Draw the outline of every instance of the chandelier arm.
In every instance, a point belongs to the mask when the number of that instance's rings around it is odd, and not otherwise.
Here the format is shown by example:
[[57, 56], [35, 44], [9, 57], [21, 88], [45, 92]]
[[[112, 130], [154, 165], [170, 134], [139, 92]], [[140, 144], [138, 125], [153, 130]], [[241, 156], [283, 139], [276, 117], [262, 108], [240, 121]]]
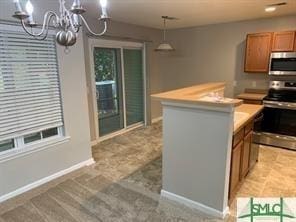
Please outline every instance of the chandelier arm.
[[35, 37], [36, 39], [41, 40], [45, 40], [47, 38], [49, 30], [49, 25], [51, 18], [55, 15], [52, 14], [50, 15], [49, 16], [49, 20], [48, 18], [46, 27], [45, 31], [46, 29], [44, 36], [41, 38]]
[[[29, 31], [25, 25], [23, 21], [22, 20], [22, 25], [26, 33], [38, 40], [45, 40], [47, 38], [49, 29], [49, 23], [50, 19], [48, 21], [47, 19], [46, 28], [42, 31], [42, 35], [43, 34], [45, 30], [45, 34], [43, 36], [39, 35], [35, 35], [34, 33]], [[52, 16], [49, 16], [49, 18], [50, 18], [54, 15], [50, 15]]]
[[87, 22], [83, 16], [81, 15], [80, 14], [81, 19], [89, 32], [93, 35], [96, 36], [101, 36], [106, 33], [107, 29], [107, 21], [104, 21], [104, 28], [102, 32], [100, 33], [96, 33], [91, 30]]
[[58, 15], [55, 13], [51, 11], [49, 11], [44, 15], [44, 19], [42, 29], [39, 33], [35, 34], [34, 32], [30, 32], [26, 26], [26, 25], [23, 19], [21, 21], [22, 26], [26, 33], [30, 35], [30, 36], [37, 37], [41, 37], [39, 36], [43, 35], [43, 34], [46, 29], [46, 34], [48, 33], [49, 23], [52, 17], [55, 16], [56, 20], [58, 20]]

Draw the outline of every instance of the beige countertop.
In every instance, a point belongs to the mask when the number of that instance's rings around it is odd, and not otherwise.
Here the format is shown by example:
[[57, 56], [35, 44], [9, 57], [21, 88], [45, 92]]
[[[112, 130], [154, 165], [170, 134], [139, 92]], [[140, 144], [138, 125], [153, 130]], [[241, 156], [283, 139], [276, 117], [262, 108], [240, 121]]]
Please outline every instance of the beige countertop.
[[263, 100], [263, 99], [266, 95], [267, 94], [259, 93], [241, 93], [243, 94], [239, 94], [237, 97], [238, 99], [253, 100]]
[[235, 112], [240, 112], [249, 114], [245, 118], [240, 121], [236, 123], [234, 123], [234, 134], [238, 132], [246, 123], [252, 119], [258, 114], [261, 112], [264, 106], [262, 105], [247, 104], [243, 104], [235, 108]]
[[224, 92], [225, 87], [225, 83], [221, 83], [217, 82], [219, 83], [210, 83], [202, 84], [184, 88], [156, 94], [151, 95], [152, 98], [157, 100], [171, 102], [177, 102], [189, 104], [200, 105], [204, 105], [220, 107], [234, 107], [238, 106], [242, 104], [242, 100], [236, 99], [230, 99], [226, 98], [220, 101], [217, 101], [211, 100], [207, 98], [202, 98], [212, 92]]

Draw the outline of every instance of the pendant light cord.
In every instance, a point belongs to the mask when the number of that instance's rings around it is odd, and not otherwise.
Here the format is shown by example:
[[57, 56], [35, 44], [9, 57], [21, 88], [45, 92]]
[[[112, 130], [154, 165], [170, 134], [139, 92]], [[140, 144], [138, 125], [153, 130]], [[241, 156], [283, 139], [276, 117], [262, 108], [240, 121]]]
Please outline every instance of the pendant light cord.
[[166, 18], [164, 18], [164, 24], [163, 35], [163, 39], [165, 43], [166, 40]]

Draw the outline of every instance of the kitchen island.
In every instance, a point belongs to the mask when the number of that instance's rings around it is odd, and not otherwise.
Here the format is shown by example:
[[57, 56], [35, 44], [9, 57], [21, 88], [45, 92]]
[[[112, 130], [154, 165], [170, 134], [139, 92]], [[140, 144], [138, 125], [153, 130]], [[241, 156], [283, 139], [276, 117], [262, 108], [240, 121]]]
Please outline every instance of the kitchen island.
[[224, 98], [225, 83], [209, 83], [163, 93], [152, 95], [153, 99], [160, 100], [163, 106], [163, 133], [164, 137], [163, 158], [163, 181], [161, 195], [166, 198], [176, 201], [197, 209], [215, 217], [223, 218], [228, 212], [229, 182], [231, 158], [232, 144], [234, 126], [242, 123], [243, 119], [248, 118], [244, 115], [235, 115], [235, 109], [242, 104], [242, 100]]

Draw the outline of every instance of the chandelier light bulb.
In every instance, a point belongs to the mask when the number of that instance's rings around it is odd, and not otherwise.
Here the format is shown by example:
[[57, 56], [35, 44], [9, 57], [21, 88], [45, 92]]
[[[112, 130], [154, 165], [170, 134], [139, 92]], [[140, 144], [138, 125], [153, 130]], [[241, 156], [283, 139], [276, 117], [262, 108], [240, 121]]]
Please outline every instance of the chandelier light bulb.
[[80, 0], [74, 0], [73, 5], [80, 6], [81, 4]]
[[15, 4], [15, 8], [17, 12], [21, 12], [22, 10], [19, 0], [13, 0], [14, 4]]
[[107, 0], [100, 0], [100, 4], [102, 8], [107, 8]]
[[32, 15], [34, 10], [34, 8], [30, 0], [28, 0], [26, 4], [26, 10], [29, 15]]

